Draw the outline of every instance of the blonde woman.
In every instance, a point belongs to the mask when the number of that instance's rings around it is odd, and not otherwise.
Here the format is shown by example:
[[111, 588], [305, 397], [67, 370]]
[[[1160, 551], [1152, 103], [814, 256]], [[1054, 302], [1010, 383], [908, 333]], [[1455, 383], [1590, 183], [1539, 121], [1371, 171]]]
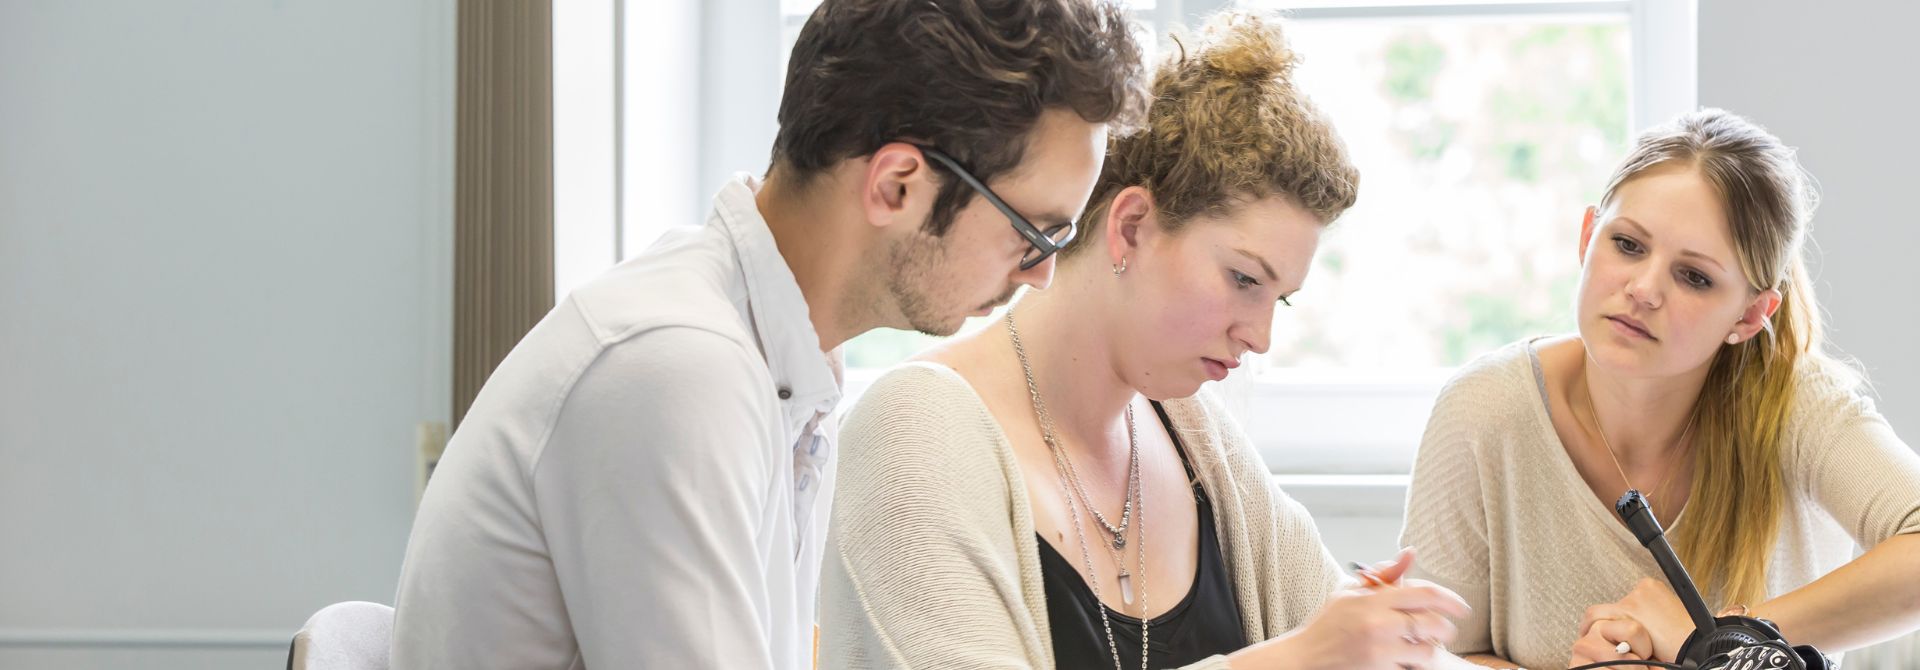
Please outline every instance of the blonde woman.
[[[1218, 402], [1198, 391], [1204, 381], [1223, 379], [1245, 353], [1266, 351], [1275, 308], [1302, 286], [1322, 229], [1355, 202], [1357, 175], [1334, 131], [1290, 80], [1294, 60], [1275, 23], [1248, 15], [1229, 15], [1157, 70], [1147, 130], [1112, 142], [1105, 168], [1049, 288], [1028, 294], [995, 326], [957, 339], [880, 378], [849, 413], [823, 583], [821, 665], [836, 668], [1306, 668], [1427, 668], [1448, 660], [1436, 646], [1452, 638], [1450, 618], [1466, 614], [1457, 596], [1429, 585], [1348, 587], [1303, 509], [1270, 484], [1268, 469]], [[1404, 556], [1382, 575], [1390, 583], [1409, 565]], [[930, 154], [964, 180], [964, 167]]]
[[1709, 109], [1684, 116], [1641, 137], [1582, 224], [1576, 334], [1527, 340], [1480, 358], [1451, 381], [1437, 402], [1415, 468], [1402, 544], [1421, 548], [1419, 575], [1456, 590], [1475, 606], [1451, 648], [1492, 667], [1546, 668], [1613, 660], [1671, 660], [1694, 627], [1649, 555], [1611, 511], [1628, 488], [1641, 490], [1712, 607], [1773, 620], [1788, 640], [1838, 653], [1920, 627], [1920, 458], [1892, 432], [1849, 369], [1824, 353], [1818, 308], [1801, 259], [1813, 202], [1808, 178], [1781, 141], [1733, 113]]

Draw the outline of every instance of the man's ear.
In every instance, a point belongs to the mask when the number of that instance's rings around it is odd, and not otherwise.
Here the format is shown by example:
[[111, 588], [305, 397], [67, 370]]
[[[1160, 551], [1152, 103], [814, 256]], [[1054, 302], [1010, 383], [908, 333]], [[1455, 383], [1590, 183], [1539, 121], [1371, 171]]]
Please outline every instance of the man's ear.
[[939, 186], [930, 175], [931, 167], [919, 148], [905, 142], [893, 142], [882, 146], [868, 157], [861, 193], [861, 205], [867, 224], [877, 227], [884, 227], [899, 221], [922, 221], [931, 207]]
[[[1110, 257], [1110, 264], [1119, 265], [1123, 258], [1134, 255], [1141, 243], [1141, 236], [1156, 208], [1156, 204], [1150, 191], [1140, 186], [1128, 186], [1114, 196], [1108, 209], [1102, 232], [1102, 236]], [[1146, 233], [1150, 236], [1153, 232], [1147, 229]]]

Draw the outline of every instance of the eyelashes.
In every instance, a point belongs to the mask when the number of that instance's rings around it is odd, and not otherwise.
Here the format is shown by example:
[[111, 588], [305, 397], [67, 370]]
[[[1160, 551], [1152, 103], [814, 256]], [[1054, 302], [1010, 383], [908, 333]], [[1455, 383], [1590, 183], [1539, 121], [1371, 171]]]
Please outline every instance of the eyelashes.
[[1239, 289], [1248, 289], [1254, 286], [1260, 285], [1260, 282], [1252, 277], [1236, 270], [1229, 270], [1230, 274]]
[[[1235, 283], [1237, 289], [1243, 290], [1247, 290], [1257, 286], [1261, 286], [1261, 282], [1251, 276], [1236, 270], [1229, 270], [1231, 277]], [[1288, 307], [1293, 307], [1288, 296], [1283, 295], [1277, 297], [1276, 301], [1281, 304]]]
[[[1682, 283], [1697, 290], [1708, 290], [1714, 286], [1713, 280], [1705, 274], [1695, 269], [1682, 267], [1677, 273]], [[1624, 235], [1616, 235], [1611, 238], [1616, 247], [1622, 254], [1632, 257], [1637, 257], [1645, 254], [1647, 249], [1637, 241]]]
[[1713, 281], [1702, 273], [1692, 270], [1682, 270], [1681, 275], [1685, 283], [1695, 288], [1704, 290], [1713, 287]]

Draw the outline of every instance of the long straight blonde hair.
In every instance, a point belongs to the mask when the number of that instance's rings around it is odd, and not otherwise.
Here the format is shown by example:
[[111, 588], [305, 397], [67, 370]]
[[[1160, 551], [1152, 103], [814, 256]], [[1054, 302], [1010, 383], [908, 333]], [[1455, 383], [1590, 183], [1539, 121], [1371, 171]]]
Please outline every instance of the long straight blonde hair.
[[1845, 369], [1823, 351], [1823, 326], [1802, 255], [1808, 226], [1817, 198], [1809, 174], [1799, 165], [1794, 151], [1758, 125], [1724, 110], [1709, 109], [1687, 114], [1642, 135], [1609, 182], [1602, 203], [1612, 202], [1623, 185], [1655, 167], [1679, 165], [1693, 169], [1716, 190], [1727, 218], [1742, 273], [1752, 291], [1780, 290], [1783, 300], [1760, 336], [1722, 347], [1713, 358], [1695, 410], [1694, 463], [1686, 521], [1674, 530], [1674, 548], [1709, 598], [1718, 600], [1718, 607], [1759, 602], [1766, 597], [1768, 565], [1784, 505], [1783, 442], [1800, 370], [1808, 365]]

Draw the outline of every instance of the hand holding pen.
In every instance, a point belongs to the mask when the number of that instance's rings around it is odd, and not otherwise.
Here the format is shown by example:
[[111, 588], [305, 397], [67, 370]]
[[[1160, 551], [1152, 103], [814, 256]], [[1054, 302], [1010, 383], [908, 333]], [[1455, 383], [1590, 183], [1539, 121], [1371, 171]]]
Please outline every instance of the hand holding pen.
[[[1443, 587], [1415, 580], [1402, 580], [1414, 561], [1411, 550], [1404, 550], [1393, 560], [1373, 567], [1357, 566], [1358, 581], [1335, 592], [1310, 621], [1280, 637], [1251, 649], [1273, 647], [1270, 651], [1284, 652], [1285, 667], [1390, 670], [1403, 668], [1428, 669], [1459, 663], [1443, 650], [1456, 634], [1452, 620], [1469, 615], [1467, 603]], [[1230, 656], [1235, 668], [1283, 667], [1247, 661]]]
[[[1349, 563], [1349, 567], [1360, 581], [1363, 588], [1371, 591], [1401, 587], [1405, 573], [1412, 567], [1413, 548], [1403, 548], [1394, 559], [1369, 566], [1356, 561]], [[1430, 645], [1437, 650], [1443, 650], [1449, 641], [1432, 634], [1423, 634], [1417, 626], [1419, 619], [1408, 612], [1409, 627], [1401, 639], [1411, 645]], [[1415, 668], [1411, 665], [1400, 665], [1404, 669]], [[1420, 585], [1432, 586], [1421, 581]], [[1452, 633], [1450, 626], [1446, 632]], [[1459, 665], [1467, 665], [1463, 660]]]

